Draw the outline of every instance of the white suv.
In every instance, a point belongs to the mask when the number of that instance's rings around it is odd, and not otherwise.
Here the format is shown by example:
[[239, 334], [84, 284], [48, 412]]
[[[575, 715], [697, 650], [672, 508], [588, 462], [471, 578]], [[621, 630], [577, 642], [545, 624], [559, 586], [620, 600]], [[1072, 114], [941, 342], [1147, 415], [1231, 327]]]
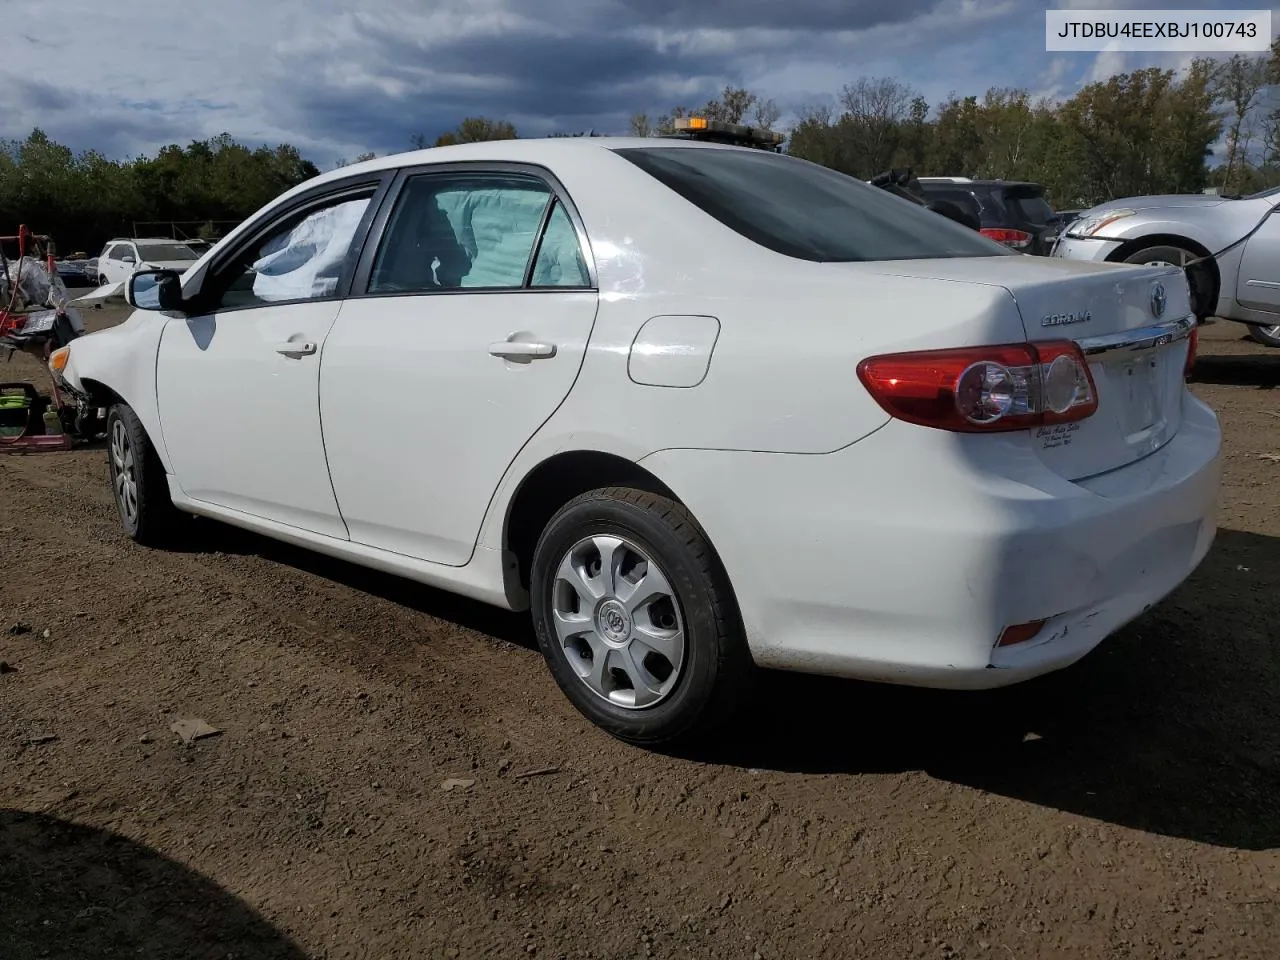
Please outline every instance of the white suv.
[[185, 272], [198, 257], [195, 251], [185, 243], [163, 238], [140, 238], [136, 239], [114, 239], [107, 243], [97, 261], [97, 281], [101, 285], [125, 282], [136, 270], [156, 268], [174, 270], [180, 273]]

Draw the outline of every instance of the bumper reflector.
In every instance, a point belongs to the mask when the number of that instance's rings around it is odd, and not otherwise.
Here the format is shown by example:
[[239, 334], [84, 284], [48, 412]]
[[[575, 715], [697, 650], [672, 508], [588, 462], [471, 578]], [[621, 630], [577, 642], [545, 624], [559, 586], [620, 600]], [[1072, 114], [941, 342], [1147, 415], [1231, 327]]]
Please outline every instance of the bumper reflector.
[[1029, 641], [1038, 635], [1047, 621], [1039, 620], [1026, 623], [1009, 626], [1002, 633], [996, 644], [997, 647], [1006, 647]]

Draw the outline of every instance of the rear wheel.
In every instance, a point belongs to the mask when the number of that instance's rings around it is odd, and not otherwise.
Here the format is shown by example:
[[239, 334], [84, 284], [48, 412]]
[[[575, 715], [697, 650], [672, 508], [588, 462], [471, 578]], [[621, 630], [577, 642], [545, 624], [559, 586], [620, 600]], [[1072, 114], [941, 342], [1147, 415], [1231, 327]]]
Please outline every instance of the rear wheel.
[[539, 646], [561, 690], [582, 714], [618, 739], [651, 746], [693, 741], [719, 730], [745, 699], [753, 670], [728, 580], [702, 530], [683, 506], [667, 498], [628, 488], [605, 488], [583, 494], [564, 506], [545, 527], [532, 560], [531, 604]]
[[1249, 337], [1262, 345], [1273, 348], [1280, 348], [1280, 325], [1275, 325], [1266, 327], [1249, 325]]
[[108, 462], [113, 494], [122, 525], [130, 538], [143, 545], [156, 546], [171, 543], [189, 518], [174, 506], [170, 497], [164, 468], [135, 412], [126, 404], [121, 403], [111, 406], [107, 420]]
[[[1123, 259], [1125, 263], [1141, 264], [1152, 267], [1185, 267], [1194, 260], [1199, 260], [1201, 255], [1192, 250], [1172, 244], [1160, 244], [1134, 251]], [[1187, 281], [1191, 286], [1191, 309], [1195, 312], [1196, 320], [1202, 323], [1212, 313], [1218, 297], [1213, 272], [1204, 265], [1198, 265], [1187, 271]]]

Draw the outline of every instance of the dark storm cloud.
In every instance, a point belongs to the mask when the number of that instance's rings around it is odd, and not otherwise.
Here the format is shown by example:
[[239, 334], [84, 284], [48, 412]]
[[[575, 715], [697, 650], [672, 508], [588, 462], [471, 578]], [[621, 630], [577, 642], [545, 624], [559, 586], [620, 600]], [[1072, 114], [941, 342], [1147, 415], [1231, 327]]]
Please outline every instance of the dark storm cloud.
[[[627, 108], [626, 95], [639, 93], [642, 107], [647, 105], [646, 89], [662, 76], [705, 83], [712, 90], [717, 80], [733, 70], [733, 54], [695, 54], [678, 45], [662, 51], [650, 40], [628, 34], [553, 35], [532, 31], [510, 31], [497, 36], [468, 36], [428, 46], [388, 30], [363, 26], [360, 33], [376, 46], [378, 62], [388, 64], [383, 74], [418, 86], [422, 96], [469, 109], [495, 109], [505, 114], [584, 115], [613, 112]], [[485, 83], [453, 85], [441, 75], [470, 78]]]
[[[227, 131], [248, 144], [290, 141], [324, 166], [343, 155], [404, 150], [413, 133], [432, 139], [472, 114], [513, 121], [523, 135], [579, 131], [624, 132], [634, 111], [658, 115], [677, 105], [697, 106], [731, 83], [775, 97], [784, 110], [810, 103], [862, 74], [895, 75], [916, 85], [957, 83], [956, 67], [939, 50], [964, 51], [969, 66], [1004, 62], [985, 55], [1020, 30], [1039, 43], [1043, 14], [1034, 5], [1002, 0], [410, 0], [272, 0], [224, 0], [216, 7], [201, 4], [193, 15], [196, 27], [174, 36], [166, 25], [125, 8], [90, 34], [61, 37], [68, 61], [84, 66], [78, 74], [43, 74], [44, 53], [21, 43], [7, 66], [14, 75], [41, 80], [11, 90], [0, 131], [21, 137], [39, 124], [64, 144], [126, 156]], [[98, 10], [95, 0], [61, 0], [72, 19]], [[962, 71], [966, 88], [984, 83]], [[99, 64], [102, 48], [116, 53]]]
[[687, 0], [618, 0], [619, 6], [627, 10], [636, 21], [671, 27], [762, 28], [794, 30], [855, 30], [908, 21], [933, 11], [939, 4], [939, 0], [796, 0], [787, 3], [774, 0], [702, 0], [698, 3]]
[[705, 67], [722, 68], [727, 58], [719, 57], [712, 63], [675, 52], [660, 52], [651, 41], [624, 35], [577, 36], [547, 36], [531, 32], [509, 33], [498, 36], [478, 36], [464, 37], [425, 49], [411, 40], [388, 33], [369, 31], [366, 35], [378, 45], [391, 64], [413, 64], [431, 72], [500, 78], [562, 92], [578, 90], [586, 97], [597, 87], [614, 88], [625, 84], [641, 82], [661, 72], [683, 73]]
[[51, 111], [59, 111], [69, 109], [76, 105], [76, 99], [66, 88], [60, 88], [46, 81], [19, 77], [0, 77], [7, 92], [7, 96], [13, 98], [13, 103], [21, 103], [34, 110]]
[[[579, 30], [560, 34], [532, 25], [487, 34], [450, 37], [416, 35], [402, 25], [359, 19], [351, 26], [359, 42], [358, 64], [372, 66], [370, 77], [387, 83], [339, 89], [312, 76], [317, 65], [308, 58], [293, 64], [282, 75], [277, 101], [286, 111], [288, 127], [318, 132], [377, 151], [406, 149], [409, 136], [420, 132], [432, 140], [470, 114], [513, 120], [523, 133], [574, 132], [594, 127], [606, 132], [624, 132], [632, 112], [667, 109], [676, 102], [703, 102], [736, 77], [736, 51], [697, 52], [678, 42], [663, 47], [635, 30]], [[665, 78], [689, 94], [660, 105], [655, 84]]]

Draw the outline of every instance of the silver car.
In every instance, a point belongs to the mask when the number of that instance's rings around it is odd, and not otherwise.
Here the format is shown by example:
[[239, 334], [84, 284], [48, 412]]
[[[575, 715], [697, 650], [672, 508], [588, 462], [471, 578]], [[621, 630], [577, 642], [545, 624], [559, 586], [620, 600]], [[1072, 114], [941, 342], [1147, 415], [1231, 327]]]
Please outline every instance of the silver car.
[[1060, 235], [1051, 256], [1074, 259], [1142, 264], [1192, 265], [1188, 271], [1196, 313], [1201, 320], [1213, 316], [1248, 324], [1252, 339], [1271, 347], [1280, 347], [1280, 216], [1268, 216], [1280, 202], [1280, 187], [1239, 198], [1197, 194], [1136, 197], [1111, 201], [1082, 212]]

